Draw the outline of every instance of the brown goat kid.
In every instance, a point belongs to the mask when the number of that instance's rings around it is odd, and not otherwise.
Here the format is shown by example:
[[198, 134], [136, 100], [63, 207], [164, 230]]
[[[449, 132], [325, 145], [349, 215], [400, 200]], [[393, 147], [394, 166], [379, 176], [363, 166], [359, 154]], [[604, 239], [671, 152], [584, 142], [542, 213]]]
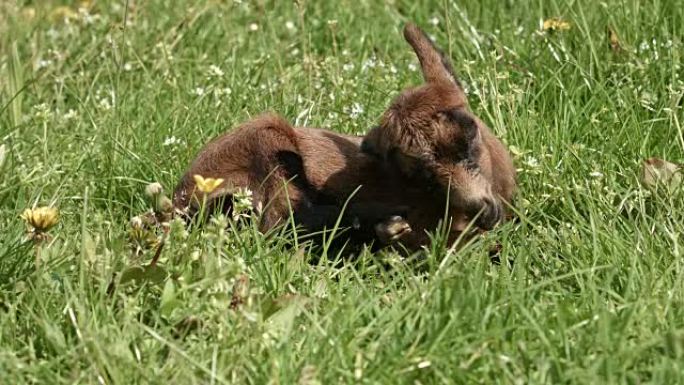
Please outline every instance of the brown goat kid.
[[408, 24], [404, 30], [404, 36], [417, 54], [426, 84], [406, 90], [399, 95], [384, 114], [380, 125], [374, 128], [366, 135], [361, 149], [399, 168], [404, 175], [416, 183], [437, 186], [448, 194], [456, 232], [462, 230], [474, 217], [476, 226], [487, 230], [504, 219], [507, 206], [512, 200], [516, 186], [516, 172], [507, 149], [492, 133], [485, 124], [470, 111], [465, 93], [455, 75], [449, 60], [416, 25]]
[[[255, 208], [263, 206], [260, 227], [263, 232], [287, 221], [291, 211], [296, 223], [309, 231], [317, 231], [334, 224], [348, 198], [352, 195], [341, 224], [354, 228], [352, 241], [366, 242], [373, 240], [385, 245], [398, 242], [410, 251], [430, 243], [427, 231], [434, 231], [447, 212], [453, 224], [449, 236], [453, 242], [475, 217], [477, 226], [488, 230], [503, 218], [504, 204], [511, 199], [515, 186], [515, 172], [505, 148], [468, 109], [465, 95], [452, 73], [449, 63], [417, 27], [409, 24], [403, 32], [419, 58], [428, 84], [403, 92], [383, 116], [382, 124], [364, 138], [310, 128], [294, 128], [283, 119], [273, 115], [259, 117], [213, 140], [202, 149], [179, 183], [174, 193], [175, 208], [195, 210], [203, 198], [194, 183], [193, 174], [224, 179], [224, 183], [206, 198], [210, 205], [220, 201], [229, 203], [231, 194], [238, 188], [252, 189]], [[229, 204], [221, 209], [231, 210]]]

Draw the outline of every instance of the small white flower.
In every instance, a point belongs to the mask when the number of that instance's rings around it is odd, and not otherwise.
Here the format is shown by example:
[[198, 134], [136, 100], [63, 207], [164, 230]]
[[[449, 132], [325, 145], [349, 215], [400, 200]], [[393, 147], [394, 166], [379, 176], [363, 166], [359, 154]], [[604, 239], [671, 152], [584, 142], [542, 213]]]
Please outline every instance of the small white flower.
[[131, 71], [133, 67], [131, 63], [129, 62], [128, 62], [124, 64], [123, 69], [125, 71]]
[[209, 69], [208, 70], [209, 76], [217, 77], [221, 77], [225, 75], [224, 74], [223, 70], [219, 67], [215, 65], [210, 65]]
[[369, 58], [362, 64], [362, 71], [366, 71], [368, 68], [372, 68], [376, 67], [377, 64], [375, 58], [373, 57]]
[[390, 73], [395, 74], [398, 72], [396, 67], [393, 65], [391, 65], [389, 69]]
[[72, 109], [70, 109], [63, 115], [62, 119], [66, 121], [70, 120], [75, 119], [78, 117], [78, 112]]
[[197, 87], [192, 90], [192, 94], [199, 96], [203, 96], [205, 93], [205, 89], [201, 87]]
[[41, 59], [36, 62], [36, 67], [37, 69], [41, 69], [49, 66], [52, 64], [52, 60], [45, 60]]
[[535, 168], [539, 167], [539, 161], [535, 158], [531, 156], [527, 156], [524, 162], [524, 164], [528, 166], [528, 167]]
[[166, 138], [163, 143], [163, 146], [169, 146], [179, 144], [183, 143], [181, 142], [183, 141], [179, 139], [174, 136], [172, 136]]
[[344, 64], [343, 67], [342, 67], [344, 71], [350, 71], [354, 69], [354, 64], [352, 63], [348, 63]]
[[356, 118], [361, 115], [364, 111], [363, 107], [358, 103], [354, 103], [351, 107], [349, 115], [352, 118]]
[[594, 171], [589, 174], [592, 178], [601, 178], [605, 175], [602, 172], [598, 171]]
[[233, 194], [233, 209], [232, 216], [233, 220], [237, 220], [242, 217], [246, 218], [250, 216], [250, 212], [254, 206], [253, 203], [253, 194], [251, 190], [247, 188], [241, 188]]
[[291, 30], [295, 30], [295, 24], [291, 21], [287, 21], [285, 24], [286, 29]]
[[414, 63], [410, 63], [409, 65], [408, 63], [408, 69], [413, 72], [417, 71], [417, 67]]
[[100, 108], [101, 108], [104, 110], [109, 110], [113, 107], [112, 106], [110, 102], [107, 98], [104, 98], [100, 100], [98, 104]]
[[439, 24], [439, 19], [436, 17], [434, 17], [430, 19], [429, 22], [431, 25], [436, 26]]
[[231, 88], [227, 87], [224, 88], [220, 89], [216, 89], [215, 91], [218, 97], [219, 96], [225, 96], [233, 94]]
[[253, 31], [257, 31], [259, 28], [258, 24], [255, 23], [251, 23], [249, 26], [249, 30], [255, 32]]

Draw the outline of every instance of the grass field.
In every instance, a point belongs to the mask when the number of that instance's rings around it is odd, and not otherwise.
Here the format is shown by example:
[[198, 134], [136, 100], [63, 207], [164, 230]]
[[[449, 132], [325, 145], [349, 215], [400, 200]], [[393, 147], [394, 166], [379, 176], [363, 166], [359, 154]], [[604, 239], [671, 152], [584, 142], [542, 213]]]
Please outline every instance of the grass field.
[[[642, 160], [651, 156], [683, 162], [684, 8], [678, 0], [535, 1], [531, 0], [357, 1], [129, 1], [74, 3], [20, 0], [0, 2], [0, 144], [4, 150], [0, 169], [0, 384], [74, 384], [158, 384], [513, 383], [517, 384], [566, 383], [684, 384], [684, 195], [679, 188], [651, 192], [638, 184]], [[473, 110], [514, 150], [519, 176], [520, 223], [504, 225], [456, 254], [436, 240], [423, 266], [405, 265], [394, 253], [364, 254], [354, 261], [309, 263], [316, 253], [288, 248], [284, 238], [267, 239], [250, 227], [222, 229], [220, 223], [187, 232], [175, 224], [159, 263], [172, 277], [110, 288], [128, 267], [151, 261], [153, 250], [132, 254], [127, 233], [129, 218], [151, 207], [144, 187], [155, 180], [170, 190], [204, 142], [262, 111], [276, 111], [299, 125], [327, 127], [340, 132], [363, 133], [373, 125], [398, 91], [421, 82], [416, 60], [399, 32], [408, 19], [420, 24], [451, 56], [460, 79], [467, 85]], [[58, 206], [61, 216], [46, 242], [35, 246], [20, 215], [27, 207]], [[544, 32], [542, 21], [560, 16], [570, 28]], [[493, 241], [502, 242], [501, 264], [491, 263], [486, 250]]]

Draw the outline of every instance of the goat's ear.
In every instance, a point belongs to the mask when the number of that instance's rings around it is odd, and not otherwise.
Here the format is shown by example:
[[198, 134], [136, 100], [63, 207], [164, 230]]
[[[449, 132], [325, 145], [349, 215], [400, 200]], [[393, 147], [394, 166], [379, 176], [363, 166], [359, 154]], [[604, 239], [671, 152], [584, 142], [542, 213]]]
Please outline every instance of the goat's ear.
[[407, 42], [411, 45], [417, 56], [420, 62], [423, 75], [426, 82], [431, 83], [450, 83], [460, 88], [461, 86], [454, 73], [450, 60], [446, 57], [442, 51], [438, 49], [427, 35], [418, 27], [415, 24], [409, 23], [404, 27], [404, 36]]
[[373, 156], [380, 157], [381, 155], [377, 147], [377, 143], [375, 143], [375, 139], [377, 135], [377, 131], [379, 130], [378, 126], [372, 128], [362, 141], [360, 149], [365, 154]]

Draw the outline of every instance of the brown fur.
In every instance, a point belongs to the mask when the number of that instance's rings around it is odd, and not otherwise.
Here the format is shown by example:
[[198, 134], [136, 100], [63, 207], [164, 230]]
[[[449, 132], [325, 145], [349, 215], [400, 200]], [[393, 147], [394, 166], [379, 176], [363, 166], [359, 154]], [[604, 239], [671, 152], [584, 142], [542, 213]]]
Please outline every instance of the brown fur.
[[447, 211], [453, 222], [449, 240], [455, 240], [471, 219], [479, 215], [478, 226], [488, 229], [501, 219], [503, 202], [511, 200], [515, 186], [515, 172], [506, 150], [481, 121], [468, 111], [466, 98], [447, 61], [417, 27], [408, 24], [404, 34], [420, 59], [427, 85], [403, 91], [384, 115], [380, 126], [371, 130], [365, 138], [345, 135], [313, 128], [294, 128], [281, 118], [271, 115], [259, 117], [212, 141], [203, 149], [182, 178], [174, 194], [174, 205], [179, 208], [196, 206], [202, 198], [196, 190], [192, 176], [198, 174], [207, 177], [224, 178], [225, 182], [207, 198], [211, 202], [231, 194], [236, 188], [247, 187], [253, 191], [255, 207], [264, 206], [260, 229], [267, 230], [287, 219], [291, 208], [296, 220], [311, 230], [318, 230], [337, 214], [348, 197], [356, 191], [347, 209], [355, 220], [361, 217], [371, 227], [401, 214], [413, 231], [386, 234], [388, 228], [405, 230], [407, 226], [387, 226], [374, 238], [398, 240], [408, 249], [414, 250], [430, 242], [425, 231], [434, 231]]
[[[322, 215], [317, 211], [320, 206], [337, 208], [331, 214], [334, 220], [345, 201], [359, 188], [350, 200], [348, 208], [356, 216], [370, 215], [379, 222], [398, 213], [410, 224], [412, 230], [401, 235], [401, 244], [410, 249], [416, 249], [430, 240], [424, 230], [433, 230], [444, 214], [446, 201], [443, 195], [427, 191], [421, 185], [407, 185], [397, 170], [385, 167], [383, 162], [360, 151], [361, 137], [344, 135], [314, 128], [293, 128], [283, 119], [273, 115], [263, 115], [213, 140], [202, 150], [181, 179], [174, 193], [174, 205], [178, 208], [194, 207], [204, 199], [196, 188], [192, 175], [198, 174], [205, 177], [224, 178], [223, 184], [206, 198], [210, 202], [230, 194], [238, 188], [246, 187], [253, 191], [254, 206], [264, 206], [260, 229], [266, 231], [289, 218], [291, 207], [296, 219], [300, 215]], [[302, 167], [297, 175], [292, 175], [280, 158], [284, 151], [300, 158]], [[376, 216], [371, 210], [380, 210]]]
[[399, 168], [405, 176], [421, 181], [435, 184], [449, 193], [451, 208], [458, 228], [462, 228], [473, 218], [477, 216], [476, 224], [483, 229], [489, 229], [504, 218], [506, 205], [511, 202], [515, 189], [515, 169], [506, 148], [492, 133], [486, 125], [469, 110], [466, 96], [452, 69], [449, 61], [434, 45], [424, 32], [411, 23], [404, 28], [404, 36], [413, 48], [420, 62], [426, 84], [402, 92], [383, 115], [381, 123], [366, 135], [363, 145], [364, 151], [374, 154]]

